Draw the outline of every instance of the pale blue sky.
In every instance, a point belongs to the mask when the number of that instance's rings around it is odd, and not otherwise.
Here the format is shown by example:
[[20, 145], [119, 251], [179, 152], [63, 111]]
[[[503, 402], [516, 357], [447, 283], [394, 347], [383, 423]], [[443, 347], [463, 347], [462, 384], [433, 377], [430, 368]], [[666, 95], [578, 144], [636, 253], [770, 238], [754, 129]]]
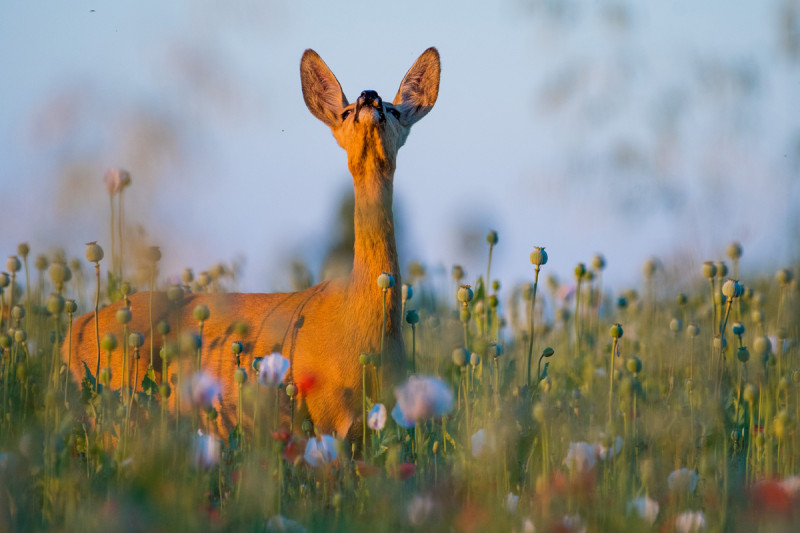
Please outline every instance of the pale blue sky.
[[[471, 10], [462, 2], [405, 2], [388, 6], [360, 2], [38, 1], [7, 0], [0, 8], [0, 64], [4, 68], [0, 120], [0, 253], [15, 254], [17, 242], [29, 240], [35, 253], [59, 244], [82, 258], [84, 241], [95, 240], [108, 247], [108, 204], [101, 177], [109, 165], [131, 170], [135, 186], [127, 193], [129, 221], [139, 223], [164, 251], [163, 273], [177, 274], [187, 265], [201, 271], [217, 261], [244, 255], [244, 288], [253, 292], [288, 288], [287, 260], [296, 254], [319, 266], [342, 192], [352, 186], [344, 154], [325, 127], [304, 108], [297, 69], [303, 49], [313, 47], [334, 71], [350, 99], [366, 88], [392, 98], [405, 71], [427, 46], [438, 46], [442, 59], [441, 92], [434, 111], [414, 128], [399, 156], [395, 183], [396, 215], [401, 226], [401, 261], [420, 260], [431, 268], [462, 263], [472, 278], [485, 271], [485, 234], [491, 227], [500, 233], [492, 272], [509, 284], [531, 278], [528, 255], [534, 245], [546, 246], [551, 258], [546, 270], [569, 280], [573, 266], [601, 251], [607, 258], [606, 280], [619, 287], [638, 283], [643, 260], [652, 255], [683, 268], [683, 276], [698, 275], [702, 260], [723, 258], [726, 244], [736, 238], [744, 244], [743, 273], [780, 268], [797, 257], [800, 151], [800, 58], [782, 49], [781, 7], [798, 3], [781, 0], [748, 3], [676, 1], [666, 2], [505, 0]], [[477, 233], [477, 251], [471, 244], [462, 234]]]

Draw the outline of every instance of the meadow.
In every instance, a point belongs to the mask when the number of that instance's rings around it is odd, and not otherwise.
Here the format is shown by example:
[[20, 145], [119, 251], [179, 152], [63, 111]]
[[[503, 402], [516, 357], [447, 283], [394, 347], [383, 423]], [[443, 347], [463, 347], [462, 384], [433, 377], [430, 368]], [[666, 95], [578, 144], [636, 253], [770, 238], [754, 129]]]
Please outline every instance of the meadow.
[[[632, 290], [611, 290], [602, 284], [607, 258], [597, 254], [570, 272], [548, 272], [546, 247], [530, 249], [530, 283], [511, 289], [506, 302], [497, 297], [503, 280], [492, 278], [491, 256], [503, 237], [488, 231], [485, 271], [468, 276], [454, 264], [450, 291], [435, 292], [422, 265], [413, 263], [396, 286], [392, 277], [374, 280], [386, 291], [402, 291], [408, 379], [394, 388], [395, 405], [378, 404], [369, 392], [363, 396], [364, 432], [358, 442], [316, 433], [310, 421], [280, 425], [276, 403], [298, 409], [297, 383], [284, 383], [288, 362], [278, 355], [245, 352], [241, 343], [231, 342], [230, 373], [239, 390], [239, 410], [260, 410], [254, 424], [241, 426], [220, 439], [211, 402], [220, 386], [199, 373], [156, 381], [154, 373], [123, 377], [124, 387], [112, 388], [109, 368], [84, 368], [81, 383], [72, 378], [77, 362], [64, 357], [77, 316], [152, 287], [178, 298], [189, 292], [225, 292], [234, 275], [223, 267], [201, 272], [159, 273], [156, 247], [140, 252], [142, 269], [134, 270], [135, 252], [124, 254], [121, 188], [112, 192], [111, 246], [87, 245], [85, 259], [36, 250], [22, 243], [0, 273], [0, 351], [0, 531], [516, 531], [794, 531], [800, 520], [800, 446], [796, 421], [800, 407], [800, 371], [798, 355], [798, 284], [792, 267], [771, 275], [738, 271], [743, 248], [736, 243], [718, 245], [725, 253], [695, 270], [648, 260]], [[158, 324], [157, 350], [176, 368], [195, 356], [208, 310], [196, 309], [197, 331], [179, 333], [167, 322]], [[150, 353], [138, 331], [119, 339], [101, 331], [94, 342], [105, 352], [122, 343], [130, 358]], [[381, 354], [354, 353], [369, 380]], [[167, 408], [166, 397], [181, 396], [183, 410]], [[116, 315], [120, 323], [130, 319], [130, 311]]]

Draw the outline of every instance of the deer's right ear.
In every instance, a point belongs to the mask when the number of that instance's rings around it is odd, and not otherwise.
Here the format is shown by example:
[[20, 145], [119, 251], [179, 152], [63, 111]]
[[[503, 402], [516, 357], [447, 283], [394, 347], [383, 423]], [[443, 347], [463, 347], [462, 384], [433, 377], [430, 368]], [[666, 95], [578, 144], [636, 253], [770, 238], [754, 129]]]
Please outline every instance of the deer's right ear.
[[337, 125], [341, 122], [341, 115], [348, 102], [337, 79], [317, 53], [308, 48], [303, 54], [300, 65], [302, 89], [305, 102], [312, 114], [330, 127]]

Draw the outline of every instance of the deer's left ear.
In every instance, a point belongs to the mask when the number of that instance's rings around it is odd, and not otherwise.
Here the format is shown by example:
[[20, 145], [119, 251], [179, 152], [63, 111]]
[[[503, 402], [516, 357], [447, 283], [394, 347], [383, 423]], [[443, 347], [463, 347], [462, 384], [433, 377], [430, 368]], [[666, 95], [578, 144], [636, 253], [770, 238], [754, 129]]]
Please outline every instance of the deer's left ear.
[[337, 125], [341, 122], [341, 114], [348, 103], [339, 83], [334, 74], [315, 51], [308, 49], [303, 54], [300, 65], [302, 89], [305, 102], [312, 114], [330, 127]]
[[406, 74], [394, 99], [393, 103], [400, 112], [400, 120], [405, 126], [410, 126], [422, 118], [431, 110], [437, 99], [438, 95], [441, 67], [439, 54], [436, 48], [431, 47], [425, 50]]

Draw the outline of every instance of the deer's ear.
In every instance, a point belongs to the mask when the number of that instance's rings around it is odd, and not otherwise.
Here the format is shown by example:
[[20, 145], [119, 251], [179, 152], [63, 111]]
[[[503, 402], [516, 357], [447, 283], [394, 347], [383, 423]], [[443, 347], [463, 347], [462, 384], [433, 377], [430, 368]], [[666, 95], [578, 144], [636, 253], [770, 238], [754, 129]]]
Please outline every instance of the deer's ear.
[[406, 74], [392, 103], [401, 112], [401, 120], [405, 125], [410, 126], [422, 118], [431, 110], [437, 99], [438, 95], [441, 68], [439, 55], [437, 49], [432, 47], [423, 52]]
[[341, 122], [341, 115], [348, 102], [337, 79], [317, 53], [311, 49], [307, 49], [302, 56], [300, 68], [301, 75], [302, 91], [306, 105], [313, 115], [332, 128]]

